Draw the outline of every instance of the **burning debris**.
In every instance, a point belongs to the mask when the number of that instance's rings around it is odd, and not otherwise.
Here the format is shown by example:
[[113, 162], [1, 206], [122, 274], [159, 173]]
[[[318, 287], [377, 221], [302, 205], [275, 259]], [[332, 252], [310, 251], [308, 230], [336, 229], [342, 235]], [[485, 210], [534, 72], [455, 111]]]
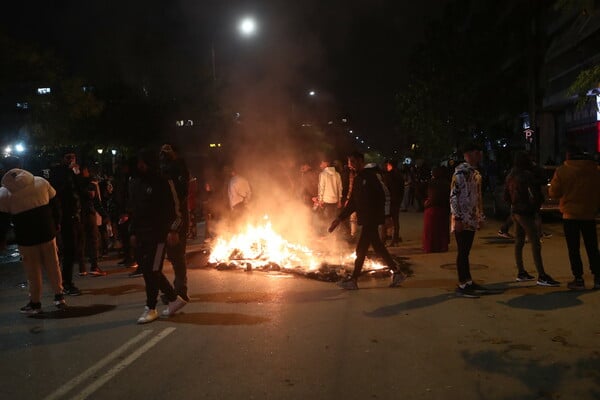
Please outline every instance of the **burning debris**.
[[[313, 279], [333, 282], [341, 280], [353, 269], [355, 253], [344, 246], [337, 246], [336, 239], [332, 236], [330, 241], [316, 241], [311, 248], [304, 245], [291, 243], [278, 234], [272, 227], [271, 222], [267, 220], [263, 225], [249, 225], [241, 232], [228, 237], [220, 237], [212, 244], [207, 266], [221, 270], [231, 270], [242, 269], [248, 271], [258, 270], [267, 272], [278, 271], [301, 275]], [[387, 267], [373, 259], [366, 259], [362, 273], [376, 277], [389, 278], [389, 272]], [[404, 271], [409, 270], [404, 258], [394, 257]]]

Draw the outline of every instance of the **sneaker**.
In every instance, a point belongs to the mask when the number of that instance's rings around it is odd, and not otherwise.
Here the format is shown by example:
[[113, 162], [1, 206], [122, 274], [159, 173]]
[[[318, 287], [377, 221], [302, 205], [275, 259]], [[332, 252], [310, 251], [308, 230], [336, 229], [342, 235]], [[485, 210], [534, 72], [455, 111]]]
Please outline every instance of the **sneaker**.
[[482, 294], [490, 292], [490, 289], [480, 285], [474, 282], [471, 283], [467, 285], [471, 291], [477, 294]]
[[90, 271], [90, 275], [96, 277], [101, 276], [105, 276], [108, 274], [97, 266], [96, 268], [94, 268]]
[[88, 275], [88, 272], [84, 271], [80, 272], [79, 271], [78, 275], [84, 277]]
[[66, 302], [63, 294], [56, 294], [54, 297], [54, 305], [59, 309], [65, 309], [66, 307]]
[[82, 294], [81, 292], [77, 287], [73, 286], [65, 286], [62, 293], [71, 296], [78, 296]]
[[358, 290], [357, 282], [353, 279], [346, 279], [348, 280], [341, 281], [337, 283], [337, 286], [345, 290]]
[[179, 310], [184, 307], [187, 303], [181, 296], [177, 296], [177, 297], [174, 301], [170, 302], [169, 303], [167, 307], [163, 310], [162, 315], [165, 317], [169, 317], [173, 315]]
[[504, 232], [501, 230], [498, 231], [498, 236], [502, 237], [503, 238], [510, 239], [514, 239], [514, 236], [508, 232]]
[[572, 290], [585, 290], [585, 284], [584, 279], [580, 277], [581, 278], [576, 278], [572, 281], [567, 284], [567, 287]]
[[535, 277], [531, 275], [527, 272], [526, 271], [524, 272], [520, 272], [517, 277], [516, 280], [518, 282], [532, 281], [535, 280]]
[[538, 277], [537, 284], [537, 285], [542, 286], [552, 287], [556, 287], [561, 286], [559, 282], [554, 280], [553, 278], [546, 274], [547, 275], [542, 275]]
[[129, 277], [131, 278], [142, 277], [143, 275], [142, 271], [138, 268], [136, 270], [128, 274]]
[[389, 287], [397, 287], [406, 279], [406, 275], [400, 271], [392, 271], [391, 280]]
[[157, 319], [158, 317], [158, 313], [156, 309], [151, 309], [147, 306], [146, 305], [144, 311], [142, 314], [137, 320], [138, 325], [139, 324], [144, 324], [149, 323]]
[[458, 297], [473, 298], [479, 298], [480, 296], [473, 290], [472, 285], [467, 285], [463, 288], [460, 287], [460, 285], [456, 288], [455, 292]]
[[541, 237], [545, 239], [551, 238], [553, 235], [552, 233], [546, 232], [542, 232], [542, 233]]
[[41, 303], [35, 303], [29, 302], [29, 303], [24, 306], [24, 307], [20, 308], [20, 312], [24, 314], [34, 315], [42, 312]]

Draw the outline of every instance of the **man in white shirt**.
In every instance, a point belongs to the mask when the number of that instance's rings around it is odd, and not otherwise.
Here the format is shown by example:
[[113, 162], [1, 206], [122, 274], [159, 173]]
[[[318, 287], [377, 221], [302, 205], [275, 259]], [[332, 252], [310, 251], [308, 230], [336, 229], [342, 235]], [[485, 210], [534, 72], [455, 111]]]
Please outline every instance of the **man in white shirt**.
[[321, 214], [323, 223], [321, 234], [325, 234], [330, 221], [335, 218], [342, 207], [342, 183], [340, 174], [335, 169], [328, 160], [322, 160], [320, 164], [321, 172], [319, 175], [317, 202], [322, 212]]

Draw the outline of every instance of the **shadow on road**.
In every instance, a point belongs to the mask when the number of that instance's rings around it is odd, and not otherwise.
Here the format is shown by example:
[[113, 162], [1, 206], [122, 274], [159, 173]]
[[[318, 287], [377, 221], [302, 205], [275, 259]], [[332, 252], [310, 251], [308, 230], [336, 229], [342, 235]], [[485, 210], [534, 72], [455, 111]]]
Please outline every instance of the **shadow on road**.
[[583, 304], [579, 297], [586, 294], [590, 294], [592, 291], [581, 291], [561, 290], [542, 293], [527, 293], [511, 299], [507, 301], [499, 301], [498, 303], [509, 307], [522, 309], [539, 310], [552, 310], [577, 306]]
[[407, 301], [392, 305], [385, 306], [378, 308], [373, 311], [364, 313], [365, 316], [376, 318], [383, 318], [398, 315], [407, 311], [435, 305], [456, 298], [455, 294], [447, 293], [429, 297], [425, 297]]
[[61, 310], [55, 310], [29, 316], [29, 318], [36, 319], [58, 319], [77, 318], [95, 315], [110, 311], [116, 308], [116, 305], [95, 304], [88, 306], [69, 306]]
[[332, 289], [330, 290], [325, 290], [302, 292], [219, 292], [213, 293], [191, 294], [190, 296], [193, 302], [224, 303], [274, 303], [278, 302], [293, 303], [303, 303], [342, 300], [340, 296], [343, 292], [338, 289]]
[[225, 326], [248, 325], [257, 325], [269, 322], [270, 318], [236, 313], [181, 313], [163, 321], [200, 325], [216, 325]]
[[[574, 364], [544, 359], [532, 359], [531, 355], [522, 352], [526, 350], [532, 351], [532, 346], [512, 344], [501, 350], [471, 351], [463, 351], [462, 355], [468, 368], [489, 373], [500, 374], [519, 380], [522, 386], [526, 388], [526, 392], [516, 396], [514, 392], [504, 398], [513, 400], [522, 399], [593, 398], [599, 398], [600, 392], [596, 389], [588, 391], [581, 381], [589, 378], [589, 387], [598, 387], [600, 383], [600, 376], [596, 373], [590, 374], [590, 371], [597, 371], [600, 366], [600, 353], [594, 352], [590, 357], [580, 359]], [[560, 388], [566, 379], [570, 381], [575, 379], [579, 382], [577, 386], [582, 391], [577, 393], [560, 393]], [[482, 398], [489, 397], [482, 394]]]
[[101, 295], [118, 296], [132, 293], [145, 292], [145, 286], [138, 284], [128, 284], [126, 285], [116, 286], [112, 287], [96, 288], [91, 288], [83, 290], [82, 291], [83, 294], [96, 295]]

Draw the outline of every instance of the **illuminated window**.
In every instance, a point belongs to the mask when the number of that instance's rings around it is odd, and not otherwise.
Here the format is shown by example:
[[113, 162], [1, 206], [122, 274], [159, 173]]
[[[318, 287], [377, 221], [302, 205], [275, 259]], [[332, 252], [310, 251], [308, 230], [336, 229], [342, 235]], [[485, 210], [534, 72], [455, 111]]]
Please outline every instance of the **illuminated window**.
[[37, 89], [37, 93], [41, 95], [50, 94], [51, 92], [51, 88], [45, 87], [47, 88], [39, 88]]

